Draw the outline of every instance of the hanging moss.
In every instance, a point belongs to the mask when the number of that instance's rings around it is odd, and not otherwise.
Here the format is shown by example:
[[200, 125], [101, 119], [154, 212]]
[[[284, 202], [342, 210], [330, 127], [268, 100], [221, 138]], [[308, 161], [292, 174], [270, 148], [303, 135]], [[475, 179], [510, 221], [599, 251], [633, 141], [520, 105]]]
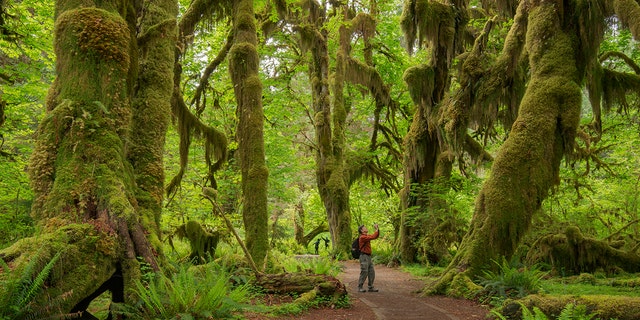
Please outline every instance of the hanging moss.
[[423, 41], [440, 42], [444, 40], [441, 35], [450, 31], [442, 30], [440, 28], [449, 28], [444, 26], [449, 26], [453, 25], [454, 13], [451, 6], [442, 3], [425, 0], [405, 0], [401, 21], [401, 26], [404, 33], [407, 38], [407, 44], [409, 52], [412, 52], [417, 40], [417, 46], [421, 48]]
[[423, 64], [411, 67], [406, 70], [403, 76], [403, 79], [407, 85], [414, 104], [418, 105], [422, 105], [426, 103], [425, 100], [430, 99], [434, 88], [434, 77], [435, 73], [432, 66]]
[[533, 244], [527, 255], [527, 261], [530, 263], [545, 263], [551, 265], [556, 271], [574, 274], [579, 274], [585, 272], [592, 273], [599, 270], [611, 271], [610, 268], [620, 268], [628, 272], [638, 272], [640, 269], [640, 256], [633, 251], [624, 251], [615, 247], [617, 244], [607, 242], [584, 236], [577, 227], [570, 227], [562, 234], [553, 234], [542, 237]]

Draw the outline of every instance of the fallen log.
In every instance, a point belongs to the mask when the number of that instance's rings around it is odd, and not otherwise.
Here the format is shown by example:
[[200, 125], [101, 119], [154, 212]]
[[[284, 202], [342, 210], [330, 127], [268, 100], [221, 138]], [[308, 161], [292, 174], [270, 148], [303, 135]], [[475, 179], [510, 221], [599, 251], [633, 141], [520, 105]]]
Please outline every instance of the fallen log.
[[263, 288], [266, 293], [287, 294], [302, 294], [310, 291], [316, 289], [320, 295], [327, 296], [343, 296], [347, 293], [345, 285], [341, 281], [334, 277], [329, 275], [322, 275], [307, 273], [284, 273], [280, 274], [261, 274], [256, 277], [255, 285]]

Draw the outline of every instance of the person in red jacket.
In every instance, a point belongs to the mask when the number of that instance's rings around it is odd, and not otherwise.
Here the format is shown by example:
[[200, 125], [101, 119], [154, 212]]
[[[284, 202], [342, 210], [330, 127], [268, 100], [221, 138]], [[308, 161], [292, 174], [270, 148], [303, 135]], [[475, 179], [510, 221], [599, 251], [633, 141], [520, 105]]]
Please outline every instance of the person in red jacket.
[[[374, 225], [375, 231], [373, 234], [369, 235], [366, 226], [362, 225], [358, 227], [359, 237], [359, 247], [361, 252], [359, 257], [360, 267], [361, 268], [358, 284], [358, 292], [378, 292], [379, 290], [373, 286], [375, 278], [375, 272], [373, 263], [371, 257], [372, 251], [370, 241], [378, 238], [379, 234], [379, 229], [377, 224]], [[368, 291], [363, 288], [365, 279], [368, 279]]]

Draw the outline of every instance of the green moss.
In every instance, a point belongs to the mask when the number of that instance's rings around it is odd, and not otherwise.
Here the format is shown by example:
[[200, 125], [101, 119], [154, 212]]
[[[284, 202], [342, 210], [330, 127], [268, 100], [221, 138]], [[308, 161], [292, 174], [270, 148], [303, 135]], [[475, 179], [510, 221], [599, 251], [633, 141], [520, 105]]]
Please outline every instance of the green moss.
[[190, 259], [197, 263], [202, 263], [214, 257], [220, 235], [218, 232], [206, 230], [198, 222], [191, 220], [176, 229], [176, 235], [179, 237], [188, 239], [191, 248]]
[[14, 268], [11, 274], [18, 277], [33, 258], [40, 262], [36, 267], [34, 275], [38, 273], [51, 259], [56, 253], [60, 253], [60, 257], [46, 280], [46, 290], [41, 291], [34, 299], [40, 306], [56, 305], [62, 310], [69, 310], [81, 299], [93, 292], [115, 272], [115, 265], [113, 261], [116, 256], [118, 245], [116, 238], [105, 229], [101, 231], [99, 225], [91, 224], [70, 224], [66, 221], [54, 219], [37, 237], [23, 239], [1, 252]]
[[425, 99], [429, 98], [434, 90], [435, 82], [435, 72], [432, 66], [426, 65], [419, 65], [408, 68], [403, 75], [403, 80], [407, 83], [413, 102], [417, 105], [422, 105]]
[[640, 19], [637, 17], [640, 17], [640, 7], [636, 1], [630, 0], [613, 0], [612, 3], [616, 14], [621, 20], [625, 25], [628, 25], [635, 39], [640, 38]]
[[[536, 307], [540, 309], [544, 314], [553, 318], [559, 316], [561, 312], [568, 304], [579, 305], [585, 305], [588, 313], [593, 315], [600, 319], [607, 319], [630, 320], [640, 318], [640, 298], [636, 297], [614, 296], [595, 295], [585, 296], [564, 295], [560, 296], [535, 295], [531, 295], [517, 301], [506, 301], [503, 310], [516, 310], [519, 308], [512, 308], [513, 304], [521, 302], [529, 309]], [[505, 311], [503, 314], [508, 315]]]
[[471, 299], [483, 288], [475, 283], [464, 273], [459, 273], [454, 276], [448, 289], [446, 293], [449, 296], [461, 298]]

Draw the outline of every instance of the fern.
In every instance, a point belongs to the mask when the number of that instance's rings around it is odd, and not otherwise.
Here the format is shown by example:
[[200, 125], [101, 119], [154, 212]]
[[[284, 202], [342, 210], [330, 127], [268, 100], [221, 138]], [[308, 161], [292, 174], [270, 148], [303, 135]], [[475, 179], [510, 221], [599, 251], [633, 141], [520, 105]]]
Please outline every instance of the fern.
[[558, 320], [590, 320], [596, 315], [588, 314], [587, 309], [585, 305], [575, 305], [570, 303], [566, 305], [559, 315]]
[[531, 311], [526, 307], [522, 305], [521, 304], [522, 315], [522, 319], [525, 320], [548, 320], [547, 316], [537, 307], [533, 307], [533, 312]]
[[3, 289], [1, 293], [2, 300], [0, 300], [0, 319], [12, 319], [16, 318], [35, 319], [42, 319], [42, 315], [48, 313], [47, 309], [55, 308], [55, 302], [66, 299], [66, 295], [52, 301], [48, 306], [36, 306], [34, 299], [43, 288], [46, 280], [49, 276], [55, 264], [60, 258], [61, 252], [57, 252], [42, 269], [38, 271], [40, 264], [43, 248], [28, 262], [19, 278], [14, 278], [10, 268], [3, 259], [0, 259], [2, 268], [7, 271], [7, 275], [2, 282]]
[[42, 289], [46, 279], [49, 275], [55, 264], [60, 258], [60, 252], [57, 252], [54, 256], [37, 275], [33, 281], [28, 282], [28, 287], [25, 287], [26, 291], [20, 302], [19, 306], [25, 306], [31, 302], [36, 296], [38, 292]]
[[[591, 320], [596, 315], [588, 314], [587, 309], [585, 305], [576, 305], [569, 303], [564, 307], [559, 316], [556, 320]], [[522, 314], [522, 320], [548, 320], [549, 318], [537, 307], [533, 306], [533, 312], [526, 307], [523, 303], [519, 303]], [[498, 319], [503, 320], [509, 319], [496, 310], [492, 310], [490, 313]]]
[[216, 271], [209, 267], [198, 272], [190, 269], [186, 266], [182, 266], [171, 278], [160, 276], [146, 285], [136, 282], [136, 290], [140, 300], [139, 304], [138, 315], [147, 318], [155, 318], [170, 319], [178, 317], [182, 319], [197, 318], [225, 318], [231, 316], [233, 311], [239, 310], [245, 307], [244, 303], [248, 301], [249, 293], [248, 286], [230, 287], [228, 274], [220, 270]]
[[501, 262], [493, 261], [498, 267], [499, 272], [485, 271], [483, 276], [479, 277], [480, 284], [484, 286], [485, 293], [490, 296], [497, 296], [502, 299], [507, 298], [520, 298], [532, 293], [536, 293], [540, 290], [542, 278], [546, 275], [538, 266], [526, 267], [518, 267], [514, 262], [510, 263], [503, 257]]

